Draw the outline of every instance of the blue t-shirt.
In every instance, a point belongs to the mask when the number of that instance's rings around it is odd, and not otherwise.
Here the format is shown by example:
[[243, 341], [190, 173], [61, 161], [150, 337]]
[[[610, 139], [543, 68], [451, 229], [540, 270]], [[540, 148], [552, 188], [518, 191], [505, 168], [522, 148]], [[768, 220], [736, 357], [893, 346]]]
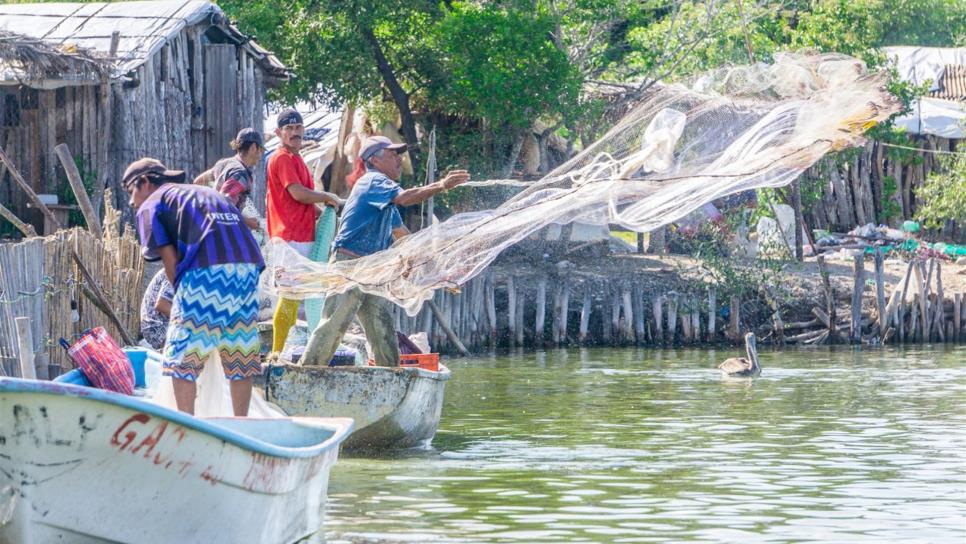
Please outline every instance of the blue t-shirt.
[[386, 249], [393, 243], [392, 230], [403, 225], [401, 216], [397, 208], [392, 202], [403, 190], [399, 185], [380, 172], [370, 170], [356, 182], [350, 194], [342, 215], [342, 221], [337, 235], [333, 244], [334, 248], [342, 248], [361, 256], [369, 255]]
[[175, 283], [176, 288], [186, 271], [222, 264], [241, 263], [255, 264], [262, 269], [264, 264], [259, 247], [250, 230], [242, 221], [241, 212], [222, 195], [210, 188], [198, 185], [167, 183], [162, 185], [143, 202], [137, 211], [137, 224], [144, 258], [148, 261], [160, 259], [159, 248], [168, 245], [174, 245], [178, 255]]

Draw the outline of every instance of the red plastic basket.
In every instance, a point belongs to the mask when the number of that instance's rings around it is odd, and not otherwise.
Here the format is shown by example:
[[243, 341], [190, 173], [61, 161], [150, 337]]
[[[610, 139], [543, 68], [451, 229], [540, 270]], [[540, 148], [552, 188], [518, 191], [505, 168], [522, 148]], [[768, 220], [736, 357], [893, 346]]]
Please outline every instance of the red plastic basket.
[[428, 354], [408, 354], [400, 355], [400, 366], [407, 367], [415, 367], [434, 372], [439, 372], [439, 353], [430, 353]]

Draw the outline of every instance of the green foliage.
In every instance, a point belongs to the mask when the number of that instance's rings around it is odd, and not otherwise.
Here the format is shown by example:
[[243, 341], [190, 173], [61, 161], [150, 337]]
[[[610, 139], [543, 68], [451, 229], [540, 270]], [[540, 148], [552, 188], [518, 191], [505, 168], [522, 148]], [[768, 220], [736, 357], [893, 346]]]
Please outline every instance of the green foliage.
[[728, 223], [707, 222], [702, 224], [700, 231], [692, 237], [682, 237], [678, 242], [684, 252], [699, 260], [702, 268], [707, 273], [707, 280], [718, 288], [719, 296], [725, 300], [732, 295], [741, 297], [756, 296], [763, 288], [773, 292], [783, 285], [781, 274], [786, 260], [775, 255], [787, 255], [787, 251], [782, 248], [760, 247], [756, 258], [750, 259], [735, 252], [734, 233], [738, 231], [740, 219], [733, 219]]
[[[78, 155], [74, 159], [81, 177], [84, 188], [89, 198], [93, 194], [97, 181], [97, 173], [89, 169], [89, 165]], [[78, 202], [76, 197], [69, 182], [65, 178], [61, 180], [58, 200], [61, 204], [76, 205]], [[68, 215], [68, 222], [69, 226], [86, 226], [86, 221], [81, 210], [71, 210]]]
[[922, 188], [917, 191], [917, 198], [920, 202], [918, 213], [921, 221], [929, 228], [941, 228], [947, 220], [952, 220], [961, 224], [966, 223], [966, 154], [960, 153], [944, 160], [946, 170], [942, 172], [935, 172], [929, 175]]
[[512, 125], [527, 129], [541, 114], [566, 112], [553, 110], [560, 105], [575, 103], [581, 81], [564, 53], [547, 38], [554, 28], [553, 19], [546, 13], [531, 6], [508, 7], [501, 4], [486, 4], [456, 3], [437, 28], [438, 46], [447, 53], [445, 62], [449, 78], [448, 84], [438, 88], [436, 97], [446, 113], [464, 115], [488, 120], [493, 126]]

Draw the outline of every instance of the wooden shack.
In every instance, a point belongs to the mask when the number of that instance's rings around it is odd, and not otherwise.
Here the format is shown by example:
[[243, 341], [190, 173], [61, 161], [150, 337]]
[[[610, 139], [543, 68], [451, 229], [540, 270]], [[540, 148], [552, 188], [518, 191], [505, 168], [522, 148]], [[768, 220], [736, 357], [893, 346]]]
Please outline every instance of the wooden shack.
[[[116, 187], [117, 205], [124, 209], [126, 195], [117, 185], [126, 165], [138, 158], [152, 155], [171, 167], [197, 174], [231, 151], [227, 145], [239, 129], [250, 126], [262, 131], [266, 89], [290, 76], [279, 60], [233, 26], [219, 7], [203, 0], [111, 2], [107, 3], [47, 3], [0, 5], [0, 144], [38, 193], [59, 194], [67, 184], [52, 148], [66, 142], [92, 188], [94, 205], [99, 207], [104, 187]], [[10, 180], [8, 171], [0, 168], [0, 201], [19, 216], [32, 221], [39, 232], [42, 220]]]

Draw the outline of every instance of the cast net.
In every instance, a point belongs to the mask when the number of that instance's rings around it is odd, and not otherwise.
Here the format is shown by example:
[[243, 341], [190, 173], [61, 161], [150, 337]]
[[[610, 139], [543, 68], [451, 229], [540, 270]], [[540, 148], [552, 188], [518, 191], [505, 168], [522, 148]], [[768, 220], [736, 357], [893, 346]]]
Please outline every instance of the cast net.
[[[303, 258], [281, 241], [270, 244], [271, 265], [265, 276], [279, 296], [301, 298], [345, 292], [353, 287], [388, 299], [415, 315], [436, 289], [458, 287], [486, 268], [502, 251], [549, 225], [577, 221], [602, 224], [613, 223], [642, 233], [679, 220], [713, 200], [745, 190], [787, 185], [826, 153], [861, 144], [863, 132], [898, 111], [900, 104], [885, 88], [886, 73], [868, 73], [862, 61], [842, 55], [779, 54], [773, 63], [722, 69], [704, 75], [687, 85], [655, 85], [600, 139], [538, 181], [526, 184], [520, 192], [494, 209], [459, 214], [403, 238], [386, 251], [350, 261], [315, 263]], [[466, 185], [519, 185], [519, 181], [489, 180]]]

